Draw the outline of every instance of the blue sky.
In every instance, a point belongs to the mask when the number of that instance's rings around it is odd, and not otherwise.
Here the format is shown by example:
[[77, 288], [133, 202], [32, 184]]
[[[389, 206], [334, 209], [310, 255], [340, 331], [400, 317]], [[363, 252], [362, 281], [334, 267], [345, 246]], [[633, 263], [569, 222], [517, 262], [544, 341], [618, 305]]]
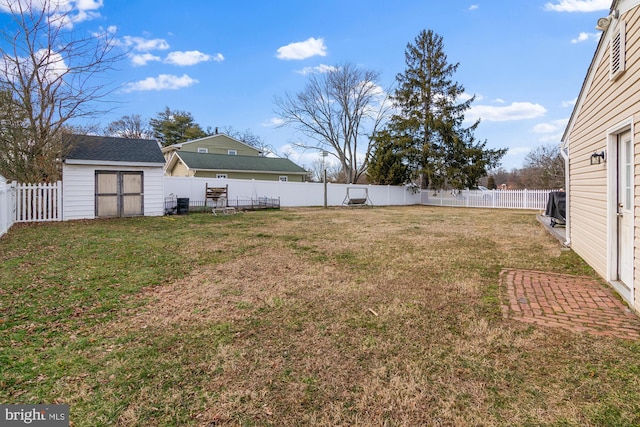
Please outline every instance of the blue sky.
[[[404, 50], [422, 30], [432, 30], [442, 37], [449, 62], [461, 64], [454, 78], [477, 97], [466, 117], [483, 120], [475, 134], [492, 148], [509, 148], [502, 165], [507, 169], [520, 168], [527, 152], [539, 146], [559, 143], [601, 33], [595, 29], [597, 18], [607, 15], [612, 0], [396, 0], [249, 1], [193, 0], [188, 1], [136, 0], [58, 0], [73, 8], [74, 31], [114, 31], [121, 47], [130, 54], [109, 77], [116, 89], [110, 98], [119, 106], [111, 114], [102, 116], [97, 123], [104, 126], [124, 115], [139, 114], [147, 120], [166, 107], [190, 112], [202, 127], [232, 127], [240, 132], [249, 129], [281, 153], [292, 152], [290, 158], [308, 169], [318, 153], [292, 151], [292, 143], [305, 139], [290, 128], [277, 126], [274, 97], [301, 92], [310, 74], [347, 62], [381, 72], [380, 87], [385, 90], [393, 86], [396, 74], [405, 71]], [[8, 20], [5, 14], [0, 20], [4, 26]]]

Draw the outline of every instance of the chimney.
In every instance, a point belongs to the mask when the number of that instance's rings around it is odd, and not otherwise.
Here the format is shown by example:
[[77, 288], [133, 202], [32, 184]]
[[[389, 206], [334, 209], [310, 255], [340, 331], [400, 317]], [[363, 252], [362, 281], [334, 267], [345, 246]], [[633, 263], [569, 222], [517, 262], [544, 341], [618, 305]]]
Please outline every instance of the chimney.
[[218, 127], [215, 127], [215, 131], [214, 129], [215, 135], [218, 135], [219, 131], [218, 133]]

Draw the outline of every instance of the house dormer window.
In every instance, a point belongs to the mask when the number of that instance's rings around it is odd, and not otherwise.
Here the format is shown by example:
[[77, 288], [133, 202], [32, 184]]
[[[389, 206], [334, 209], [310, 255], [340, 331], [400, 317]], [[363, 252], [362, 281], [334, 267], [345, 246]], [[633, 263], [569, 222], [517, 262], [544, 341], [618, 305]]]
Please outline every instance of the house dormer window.
[[620, 75], [624, 73], [625, 67], [626, 35], [625, 22], [621, 20], [618, 27], [612, 37], [610, 44], [610, 80], [615, 80], [620, 77]]
[[208, 148], [198, 147], [197, 150], [198, 153], [208, 153]]
[[229, 149], [228, 151], [228, 155], [234, 156], [237, 155], [237, 150], [235, 150]]

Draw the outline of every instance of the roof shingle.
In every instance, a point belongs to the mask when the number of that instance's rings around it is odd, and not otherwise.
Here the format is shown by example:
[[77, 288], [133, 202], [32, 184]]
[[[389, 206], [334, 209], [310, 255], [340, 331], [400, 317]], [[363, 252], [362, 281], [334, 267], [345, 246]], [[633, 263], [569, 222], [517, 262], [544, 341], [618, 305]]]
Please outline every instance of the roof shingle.
[[101, 136], [79, 135], [73, 135], [69, 140], [71, 147], [70, 151], [64, 159], [75, 160], [108, 161], [124, 162], [147, 163], [165, 163], [164, 157], [158, 144], [155, 140], [141, 139], [132, 139]]
[[269, 157], [232, 155], [205, 153], [184, 152], [180, 151], [176, 153], [190, 169], [203, 170], [233, 170], [238, 171], [277, 172], [303, 174], [307, 172], [305, 170], [290, 160], [285, 158], [273, 158]]

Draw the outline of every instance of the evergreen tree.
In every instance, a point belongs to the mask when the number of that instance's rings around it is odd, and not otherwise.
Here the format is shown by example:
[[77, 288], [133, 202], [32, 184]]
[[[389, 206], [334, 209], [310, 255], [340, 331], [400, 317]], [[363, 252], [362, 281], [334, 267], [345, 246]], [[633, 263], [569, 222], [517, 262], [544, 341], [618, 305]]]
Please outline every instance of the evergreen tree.
[[399, 185], [405, 183], [408, 179], [408, 170], [407, 166], [403, 161], [402, 154], [392, 139], [388, 131], [382, 131], [376, 138], [377, 141], [375, 150], [372, 154], [367, 171], [367, 174], [369, 182], [382, 185]]
[[396, 76], [398, 86], [392, 98], [398, 111], [391, 119], [388, 125], [389, 132], [396, 145], [401, 149], [405, 162], [411, 171], [411, 179], [420, 181], [422, 187], [441, 188], [448, 184], [455, 188], [473, 187], [479, 178], [485, 175], [488, 168], [497, 166], [507, 149], [492, 150], [486, 149], [486, 142], [477, 142], [473, 134], [479, 123], [478, 121], [469, 127], [463, 127], [464, 114], [476, 97], [460, 101], [464, 92], [464, 87], [451, 79], [460, 64], [450, 64], [444, 51], [443, 38], [431, 31], [423, 30], [412, 44], [408, 44], [405, 53], [406, 71]]
[[491, 190], [495, 190], [497, 188], [494, 177], [489, 175], [487, 183], [487, 188]]
[[199, 124], [195, 123], [193, 116], [189, 113], [184, 111], [171, 111], [168, 106], [163, 111], [158, 113], [156, 117], [149, 120], [149, 123], [153, 131], [153, 135], [163, 146], [167, 146], [183, 142], [208, 136], [209, 134], [203, 130]]

